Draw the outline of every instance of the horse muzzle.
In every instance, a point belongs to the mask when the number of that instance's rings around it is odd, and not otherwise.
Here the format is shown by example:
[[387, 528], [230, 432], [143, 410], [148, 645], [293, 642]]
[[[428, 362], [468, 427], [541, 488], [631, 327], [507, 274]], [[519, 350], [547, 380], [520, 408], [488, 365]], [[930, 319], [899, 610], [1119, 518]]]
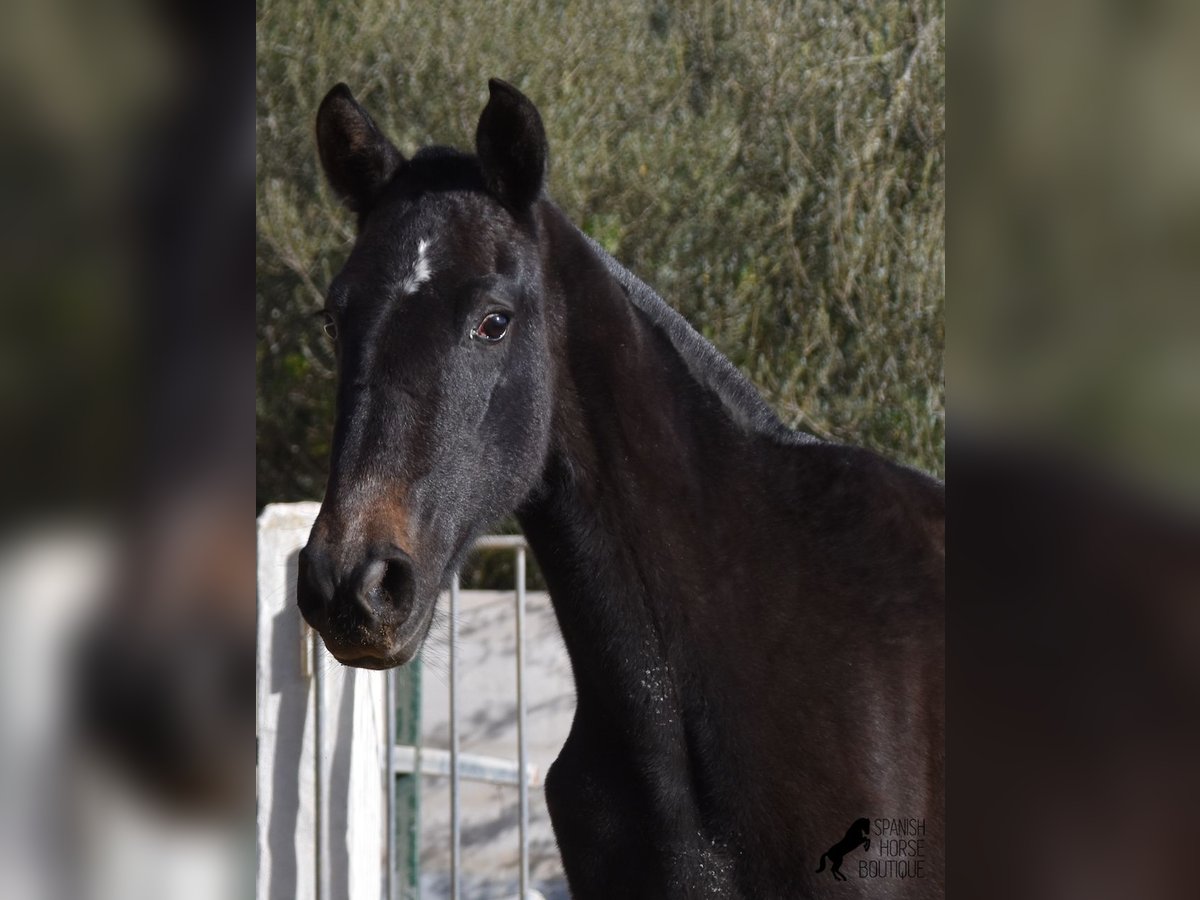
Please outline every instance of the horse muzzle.
[[344, 665], [378, 669], [402, 665], [415, 655], [431, 618], [432, 609], [422, 609], [416, 601], [416, 580], [414, 563], [405, 551], [393, 545], [371, 548], [363, 559], [352, 565], [339, 567], [326, 546], [311, 541], [299, 555], [297, 599], [302, 616], [321, 636], [331, 654]]

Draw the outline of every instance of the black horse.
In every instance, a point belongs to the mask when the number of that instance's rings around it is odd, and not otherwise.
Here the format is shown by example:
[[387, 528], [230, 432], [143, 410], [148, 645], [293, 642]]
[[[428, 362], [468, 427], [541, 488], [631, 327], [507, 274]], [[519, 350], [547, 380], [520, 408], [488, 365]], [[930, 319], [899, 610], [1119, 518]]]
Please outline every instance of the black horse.
[[329, 289], [324, 326], [338, 347], [337, 413], [327, 494], [299, 564], [299, 606], [334, 656], [349, 665], [386, 669], [412, 659], [429, 629], [436, 598], [484, 528], [515, 511], [543, 570], [573, 666], [578, 705], [570, 736], [546, 778], [547, 800], [571, 890], [576, 898], [809, 898], [831, 885], [810, 869], [831, 833], [858, 811], [925, 818], [930, 849], [926, 879], [845, 882], [839, 896], [941, 896], [944, 675], [944, 489], [937, 481], [861, 449], [829, 443], [786, 429], [740, 373], [651, 290], [579, 231], [543, 193], [548, 146], [538, 111], [516, 88], [494, 79], [476, 132], [476, 155], [434, 146], [404, 158], [342, 84], [328, 93], [317, 114], [318, 147], [328, 182], [358, 216], [358, 241]]

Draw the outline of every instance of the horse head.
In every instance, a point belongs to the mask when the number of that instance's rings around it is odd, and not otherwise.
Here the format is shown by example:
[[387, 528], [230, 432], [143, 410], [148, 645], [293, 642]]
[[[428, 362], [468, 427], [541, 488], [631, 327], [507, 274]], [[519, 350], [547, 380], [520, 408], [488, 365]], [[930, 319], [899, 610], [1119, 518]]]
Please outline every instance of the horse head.
[[322, 507], [299, 561], [298, 602], [305, 619], [320, 633], [332, 655], [347, 665], [384, 669], [412, 659], [430, 628], [436, 599], [482, 530], [512, 512], [540, 479], [549, 446], [552, 378], [538, 223], [548, 148], [540, 116], [531, 102], [509, 84], [492, 79], [489, 99], [478, 123], [475, 155], [430, 146], [405, 159], [343, 84], [332, 88], [319, 107], [316, 129], [320, 160], [331, 188], [358, 217], [358, 233], [348, 259], [329, 287], [323, 316], [325, 331], [335, 343], [337, 364], [336, 414], [329, 475]]

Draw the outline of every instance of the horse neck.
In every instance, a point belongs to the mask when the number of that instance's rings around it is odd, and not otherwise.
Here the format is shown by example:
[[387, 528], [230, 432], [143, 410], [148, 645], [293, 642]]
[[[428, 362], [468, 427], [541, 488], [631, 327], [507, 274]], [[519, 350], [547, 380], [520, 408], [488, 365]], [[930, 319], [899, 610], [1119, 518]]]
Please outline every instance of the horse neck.
[[542, 482], [520, 513], [521, 522], [544, 571], [575, 672], [580, 703], [616, 704], [626, 698], [630, 707], [617, 714], [663, 720], [682, 715], [685, 698], [678, 696], [683, 660], [702, 660], [712, 636], [701, 634], [687, 607], [708, 579], [721, 543], [737, 530], [749, 493], [754, 493], [753, 452], [765, 439], [737, 421], [724, 400], [696, 377], [696, 364], [654, 317], [634, 303], [585, 239], [559, 214], [542, 222], [550, 327], [558, 342], [553, 441]]

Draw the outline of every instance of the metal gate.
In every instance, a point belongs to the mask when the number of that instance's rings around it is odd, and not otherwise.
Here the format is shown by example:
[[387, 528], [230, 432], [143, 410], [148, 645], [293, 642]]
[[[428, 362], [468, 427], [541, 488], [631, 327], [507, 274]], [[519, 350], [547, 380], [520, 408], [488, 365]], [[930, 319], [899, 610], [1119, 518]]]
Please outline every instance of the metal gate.
[[460, 753], [458, 720], [459, 670], [457, 655], [460, 592], [458, 575], [454, 576], [449, 593], [449, 632], [448, 637], [450, 746], [448, 750], [423, 749], [419, 743], [419, 729], [407, 730], [404, 716], [419, 695], [420, 665], [388, 672], [389, 709], [398, 720], [386, 730], [397, 737], [388, 759], [388, 782], [395, 785], [388, 808], [388, 879], [386, 898], [416, 896], [420, 885], [415, 840], [403, 854], [398, 852], [397, 842], [416, 833], [414, 815], [419, 816], [420, 780], [412, 775], [447, 775], [450, 780], [451, 814], [451, 854], [450, 883], [452, 900], [461, 900], [461, 836], [460, 783], [465, 779], [517, 786], [519, 797], [519, 898], [529, 898], [529, 787], [537, 781], [537, 771], [528, 764], [526, 740], [525, 663], [526, 655], [526, 566], [527, 546], [523, 537], [515, 535], [491, 535], [477, 540], [474, 550], [511, 550], [515, 558], [516, 652], [516, 691], [518, 760]]

